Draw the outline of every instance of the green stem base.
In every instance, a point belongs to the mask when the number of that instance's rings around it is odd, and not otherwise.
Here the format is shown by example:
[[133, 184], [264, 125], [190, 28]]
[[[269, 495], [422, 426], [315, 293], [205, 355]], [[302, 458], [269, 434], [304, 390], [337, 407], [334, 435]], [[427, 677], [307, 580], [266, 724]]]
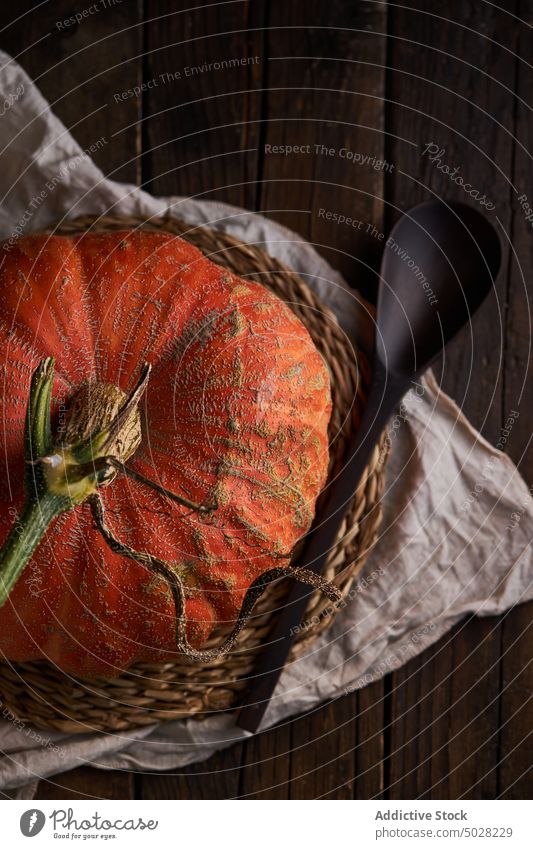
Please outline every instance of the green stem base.
[[35, 499], [27, 500], [20, 515], [15, 522], [4, 544], [0, 550], [0, 607], [6, 601], [11, 591], [53, 519], [64, 510], [64, 503], [65, 499], [50, 493], [44, 493], [39, 500]]

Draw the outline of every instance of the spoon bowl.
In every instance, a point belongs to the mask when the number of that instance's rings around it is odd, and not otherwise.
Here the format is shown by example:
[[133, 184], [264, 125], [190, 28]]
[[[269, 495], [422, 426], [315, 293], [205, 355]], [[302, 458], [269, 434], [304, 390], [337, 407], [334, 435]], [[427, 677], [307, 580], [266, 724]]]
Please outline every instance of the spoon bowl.
[[500, 245], [494, 229], [485, 217], [474, 208], [458, 203], [447, 204], [431, 200], [416, 207], [398, 221], [387, 240], [382, 262], [377, 314], [376, 356], [389, 374], [411, 380], [425, 370], [441, 352], [443, 348], [471, 318], [492, 288], [499, 269], [501, 256]]

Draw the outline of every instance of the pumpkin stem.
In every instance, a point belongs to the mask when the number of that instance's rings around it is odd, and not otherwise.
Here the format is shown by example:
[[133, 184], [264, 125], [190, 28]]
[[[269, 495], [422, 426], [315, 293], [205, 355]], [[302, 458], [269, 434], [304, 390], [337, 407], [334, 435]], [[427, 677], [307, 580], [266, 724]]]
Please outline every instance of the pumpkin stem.
[[108, 421], [101, 418], [99, 424], [69, 444], [54, 444], [51, 433], [50, 414], [54, 366], [54, 358], [45, 358], [32, 374], [25, 424], [24, 452], [25, 464], [24, 492], [25, 499], [20, 513], [0, 550], [0, 607], [4, 604], [51, 522], [61, 513], [73, 508], [95, 494], [98, 487], [111, 482], [118, 471], [141, 482], [180, 504], [204, 515], [215, 509], [216, 505], [201, 505], [173, 493], [124, 465], [121, 458], [131, 456], [140, 441], [140, 424], [137, 437], [125, 442], [124, 429], [128, 429], [132, 416], [138, 416], [137, 406], [146, 388], [151, 366], [145, 363], [135, 388]]
[[4, 604], [12, 589], [53, 519], [69, 507], [69, 500], [62, 495], [48, 491], [44, 470], [37, 460], [52, 450], [52, 442], [50, 422], [50, 407], [54, 368], [53, 357], [42, 360], [32, 376], [25, 423], [25, 500], [22, 509], [0, 551], [0, 607]]

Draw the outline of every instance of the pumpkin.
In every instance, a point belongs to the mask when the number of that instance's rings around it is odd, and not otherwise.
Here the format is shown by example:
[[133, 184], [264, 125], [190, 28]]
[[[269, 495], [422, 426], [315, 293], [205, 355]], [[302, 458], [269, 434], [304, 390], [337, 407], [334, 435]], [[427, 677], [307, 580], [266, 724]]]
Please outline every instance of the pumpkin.
[[[158, 662], [184, 653], [199, 661], [229, 650], [261, 592], [273, 580], [290, 574], [339, 598], [336, 589], [289, 563], [295, 543], [309, 530], [328, 466], [328, 424], [331, 408], [328, 371], [302, 323], [281, 300], [260, 284], [239, 278], [213, 262], [186, 241], [162, 232], [127, 231], [90, 233], [75, 237], [31, 235], [3, 248], [0, 275], [0, 312], [2, 441], [0, 487], [0, 650], [10, 661], [49, 660], [70, 674], [114, 676], [138, 661]], [[215, 628], [223, 625], [232, 631], [219, 646], [202, 647]]]

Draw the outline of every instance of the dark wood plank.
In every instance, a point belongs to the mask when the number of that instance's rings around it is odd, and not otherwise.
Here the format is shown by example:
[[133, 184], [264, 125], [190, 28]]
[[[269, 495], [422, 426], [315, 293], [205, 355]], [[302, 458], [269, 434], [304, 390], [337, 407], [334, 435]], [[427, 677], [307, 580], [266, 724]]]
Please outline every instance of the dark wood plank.
[[[476, 202], [438, 167], [440, 163], [459, 168], [462, 175], [476, 190], [496, 204], [496, 209], [489, 211], [478, 205], [496, 226], [496, 216], [509, 230], [510, 220], [508, 175], [511, 171], [512, 154], [513, 99], [508, 90], [513, 90], [516, 67], [514, 57], [492, 40], [492, 36], [511, 49], [516, 49], [516, 31], [511, 18], [493, 6], [485, 9], [482, 23], [470, 2], [458, 4], [446, 19], [436, 13], [432, 0], [414, 0], [407, 8], [391, 7], [390, 17], [389, 85], [388, 156], [398, 167], [387, 179], [387, 209], [390, 222], [400, 216], [400, 211], [434, 196], [470, 203]], [[494, 445], [499, 440], [502, 423], [502, 351], [505, 345], [501, 327], [500, 309], [505, 300], [506, 276], [501, 272], [495, 294], [491, 296], [474, 322], [475, 343], [468, 327], [447, 351], [442, 379], [443, 388], [457, 401], [473, 423]], [[424, 151], [430, 142], [445, 152], [434, 163]], [[502, 270], [507, 267], [509, 248], [504, 243]]]
[[[259, 116], [262, 97], [261, 88], [266, 59], [261, 28], [264, 12], [264, 2], [217, 5], [193, 2], [187, 4], [187, 12], [183, 12], [170, 0], [163, 0], [156, 10], [149, 9], [146, 24], [144, 78], [146, 89], [143, 95], [143, 185], [154, 194], [197, 196], [202, 199], [214, 199], [253, 208], [258, 165]], [[142, 798], [235, 798], [240, 792], [239, 771], [243, 747], [238, 745], [203, 762], [171, 774], [141, 776]], [[251, 766], [246, 772], [251, 782], [251, 793], [257, 784]]]
[[279, 726], [256, 735], [244, 744], [240, 778], [239, 793], [239, 798], [266, 799], [290, 799], [290, 785], [291, 781], [290, 766], [291, 740], [290, 722], [286, 722]]
[[[136, 181], [140, 173], [140, 164], [136, 157], [138, 132], [136, 123], [140, 115], [141, 100], [132, 97], [117, 105], [112, 94], [139, 84], [142, 66], [141, 57], [142, 33], [139, 2], [124, 3], [85, 18], [81, 23], [65, 25], [64, 21], [77, 12], [68, 0], [36, 6], [29, 0], [22, 0], [17, 5], [3, 4], [0, 8], [0, 43], [3, 49], [16, 56], [51, 104], [52, 108], [84, 149], [97, 145], [92, 156], [99, 167], [114, 179]], [[101, 798], [132, 799], [134, 791], [132, 774], [81, 767], [48, 781], [39, 782], [37, 798], [48, 799]], [[19, 20], [10, 26], [10, 20], [20, 16]]]
[[[406, 8], [391, 6], [387, 129], [393, 134], [388, 137], [387, 155], [398, 167], [387, 179], [387, 198], [390, 222], [399, 216], [399, 211], [431, 197], [431, 190], [441, 197], [475, 203], [423, 152], [431, 142], [443, 150], [441, 162], [458, 169], [477, 191], [496, 204], [496, 210], [485, 212], [509, 228], [509, 185], [505, 176], [511, 173], [512, 153], [513, 102], [508, 90], [513, 91], [516, 65], [513, 55], [497, 44], [516, 49], [516, 31], [511, 17], [493, 6], [483, 10], [483, 21], [473, 3], [458, 4], [443, 17], [429, 0], [415, 0]], [[456, 665], [447, 684], [451, 693], [450, 710], [434, 708], [433, 717], [418, 727], [417, 707], [430, 702], [436, 685], [434, 664], [423, 665], [404, 694], [413, 668], [409, 666], [392, 677], [395, 738], [391, 754], [391, 792], [431, 796], [436, 790], [431, 764], [434, 738], [446, 744], [450, 773], [442, 775], [442, 765], [435, 770], [437, 791], [457, 796], [496, 796], [498, 749], [494, 732], [500, 720], [499, 689], [500, 622], [483, 621], [460, 627], [455, 633], [450, 648]], [[463, 333], [446, 355], [445, 366], [440, 376], [443, 387], [458, 401], [469, 418], [496, 445], [505, 419], [501, 358], [505, 343], [500, 327], [499, 304], [506, 302], [506, 276], [501, 274], [496, 292], [474, 323], [475, 342], [472, 346], [469, 330]], [[406, 769], [405, 755], [415, 759], [415, 749], [424, 762], [429, 758], [430, 769]], [[504, 270], [508, 259], [508, 247], [504, 248]], [[467, 757], [474, 747], [477, 751], [476, 757]], [[402, 726], [397, 711], [407, 719]]]
[[143, 177], [146, 187], [155, 194], [166, 195], [179, 194], [219, 200], [250, 208], [254, 207], [258, 160], [259, 116], [262, 97], [261, 88], [267, 61], [261, 28], [264, 14], [264, 2], [224, 4], [186, 3], [187, 11], [180, 10], [172, 0], [162, 0], [149, 14], [158, 16], [147, 19], [144, 81], [152, 86], [144, 94]]
[[379, 680], [357, 692], [357, 730], [356, 771], [354, 783], [354, 799], [371, 799], [382, 798], [384, 790], [385, 777], [384, 773], [385, 741], [387, 718], [385, 710], [386, 698], [385, 684], [384, 680]]
[[[511, 129], [513, 101], [497, 80], [513, 89], [516, 63], [495, 41], [530, 55], [529, 32], [492, 7], [480, 11], [474, 3], [457, 4], [447, 15], [495, 40], [491, 42], [424, 12], [437, 12], [429, 0], [411, 0], [412, 11], [391, 6], [387, 120], [384, 125], [384, 48], [385, 8], [377, 4], [256, 2], [196, 9], [184, 16], [169, 0], [160, 3], [142, 41], [137, 4], [129, 2], [59, 32], [55, 22], [74, 13], [70, 3], [59, 0], [53, 8], [37, 9], [0, 35], [0, 44], [20, 59], [83, 148], [102, 136], [110, 139], [94, 156], [99, 165], [118, 179], [143, 180], [155, 194], [198, 194], [260, 209], [314, 241], [321, 252], [354, 283], [372, 295], [385, 225], [383, 195], [390, 204], [387, 225], [403, 209], [429, 196], [417, 179], [445, 197], [465, 197], [419, 150], [433, 140], [447, 151], [444, 161], [460, 169], [480, 191], [498, 200], [497, 214], [507, 227], [510, 189], [498, 167], [532, 198], [529, 158], [517, 147], [513, 167], [510, 137], [475, 107], [482, 107]], [[139, 776], [138, 792], [142, 798], [370, 798], [388, 794], [391, 798], [526, 797], [532, 792], [526, 743], [530, 728], [532, 680], [530, 623], [533, 604], [498, 618], [459, 624], [453, 633], [389, 678], [183, 770]], [[466, 337], [447, 359], [442, 383], [489, 439], [497, 441], [508, 410], [514, 409], [529, 368], [530, 313], [520, 269], [510, 262], [510, 276], [501, 280], [497, 298], [508, 303], [505, 340], [501, 340], [493, 303], [476, 324], [475, 351]], [[39, 798], [130, 798], [134, 792], [131, 774], [80, 768], [39, 786]], [[531, 484], [531, 392], [520, 397], [520, 414], [507, 447]], [[514, 197], [514, 240], [526, 281], [531, 280], [530, 229]], [[185, 67], [255, 55], [260, 61], [186, 76]], [[517, 105], [517, 136], [530, 149], [529, 110]], [[310, 145], [311, 154], [265, 153], [265, 145]], [[324, 219], [321, 209], [363, 221], [360, 230]], [[0, 27], [34, 5], [22, 0], [16, 11], [0, 9]], [[531, 87], [526, 67], [519, 67], [519, 93], [527, 101]], [[158, 83], [136, 96], [116, 97], [144, 80]], [[368, 159], [358, 165], [338, 155], [341, 147]], [[140, 118], [144, 116], [144, 160], [140, 173]], [[521, 16], [531, 20], [531, 0], [517, 4]], [[498, 366], [501, 345], [506, 351], [503, 373]], [[493, 81], [464, 62], [488, 69]], [[475, 383], [468, 378], [472, 352]], [[368, 165], [373, 156], [386, 168]], [[266, 24], [274, 28], [266, 35], [258, 29]], [[48, 39], [29, 47], [47, 31]], [[451, 90], [437, 89], [429, 79]]]
[[356, 724], [357, 694], [353, 693], [305, 714], [292, 722], [291, 735], [291, 774], [290, 799], [314, 799], [319, 798], [342, 799], [352, 799], [354, 791], [356, 738], [357, 728]]
[[[264, 214], [279, 221], [315, 243], [321, 253], [352, 283], [365, 292], [375, 291], [375, 276], [366, 266], [376, 267], [382, 248], [384, 168], [375, 166], [384, 161], [383, 114], [386, 14], [385, 4], [310, 1], [305, 3], [272, 3], [269, 18], [269, 56], [266, 99], [267, 119], [264, 136], [260, 207]], [[338, 222], [339, 215], [356, 221], [356, 226]]]
[[[512, 177], [516, 192], [511, 195], [513, 214], [511, 236], [515, 253], [510, 262], [506, 331], [505, 386], [504, 403], [506, 411], [517, 410], [520, 415], [515, 421], [508, 441], [508, 451], [517, 464], [529, 486], [533, 486], [533, 445], [532, 434], [533, 406], [531, 354], [531, 302], [533, 298], [533, 259], [531, 249], [532, 223], [527, 221], [520, 197], [525, 193], [528, 203], [533, 206], [533, 185], [530, 155], [533, 144], [530, 103], [533, 74], [527, 63], [533, 49], [531, 29], [528, 24], [517, 24], [518, 53], [525, 60], [517, 65], [517, 92], [520, 99], [516, 104], [516, 144]], [[499, 793], [505, 798], [530, 798], [533, 791], [533, 773], [531, 767], [531, 725], [533, 688], [532, 637], [533, 602], [509, 612], [503, 617], [501, 675], [502, 686]], [[518, 13], [523, 20], [531, 22], [533, 15], [533, 1], [521, 0]], [[516, 517], [519, 522], [523, 505], [516, 505]]]
[[501, 719], [499, 758], [499, 797], [509, 799], [530, 799], [533, 791], [533, 774], [531, 754], [532, 749], [533, 679], [532, 647], [533, 637], [533, 603], [529, 603], [509, 612], [503, 619], [502, 660], [501, 659], [502, 678]]
[[66, 23], [70, 17], [83, 9], [74, 8], [70, 0], [57, 0], [53, 4], [45, 3], [36, 7], [32, 0], [21, 0], [14, 9], [12, 4], [2, 4], [0, 8], [0, 46], [16, 58], [34, 80], [53, 109], [83, 149], [92, 148], [91, 155], [96, 164], [114, 179], [135, 182], [139, 176], [137, 121], [140, 117], [141, 99], [132, 96], [118, 103], [114, 96], [139, 84], [142, 70], [141, 52], [142, 32], [140, 12], [141, 0], [135, 0], [108, 8], [100, 7], [100, 11], [85, 18], [78, 24]]
[[134, 777], [133, 773], [115, 770], [111, 771], [95, 769], [87, 766], [83, 766], [56, 776], [48, 780], [40, 780], [35, 798], [39, 799], [118, 799], [134, 799]]
[[[271, 4], [269, 19], [266, 123], [261, 141], [263, 154], [259, 201], [260, 211], [308, 238], [329, 261], [366, 294], [376, 290], [373, 270], [377, 266], [383, 242], [378, 238], [383, 230], [383, 192], [385, 171], [368, 163], [384, 161], [383, 113], [386, 13], [384, 4], [348, 4], [336, 1], [326, 4], [313, 0], [304, 4]], [[383, 682], [373, 686], [371, 694], [351, 695], [292, 725], [291, 798], [343, 798], [355, 793], [362, 799], [376, 794], [382, 785], [380, 759], [383, 747]], [[325, 218], [328, 212], [361, 222], [360, 229]], [[343, 148], [365, 163], [339, 155]], [[287, 153], [287, 146], [299, 146], [299, 152]], [[357, 701], [364, 710], [357, 719]], [[352, 751], [358, 745], [356, 759]]]
[[391, 676], [391, 712], [390, 749], [387, 754], [388, 762], [386, 794], [390, 799], [448, 798], [446, 779], [449, 772], [446, 721], [450, 714], [450, 683], [452, 675], [452, 665], [450, 645], [453, 636], [447, 635], [438, 643], [415, 658]]

